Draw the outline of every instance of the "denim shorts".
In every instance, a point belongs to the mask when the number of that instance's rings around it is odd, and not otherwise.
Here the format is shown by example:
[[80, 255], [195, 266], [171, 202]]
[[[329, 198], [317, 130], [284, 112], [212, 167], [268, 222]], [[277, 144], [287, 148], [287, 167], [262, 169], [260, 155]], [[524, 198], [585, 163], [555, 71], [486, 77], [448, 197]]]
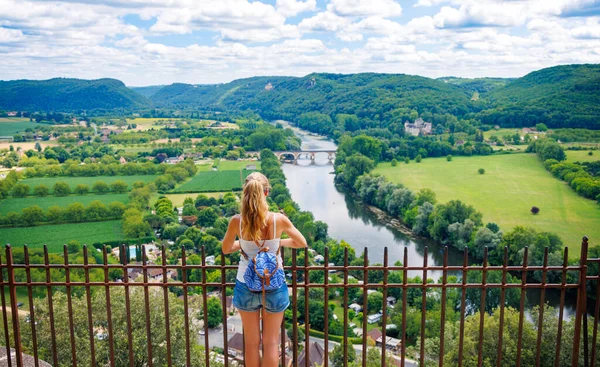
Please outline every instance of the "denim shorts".
[[[236, 280], [236, 284], [234, 288], [233, 305], [239, 310], [247, 312], [254, 312], [260, 310], [262, 307], [262, 292], [253, 292], [247, 287], [245, 283]], [[290, 304], [287, 284], [283, 284], [280, 288], [268, 291], [265, 292], [265, 308], [268, 313], [276, 313], [283, 312]]]

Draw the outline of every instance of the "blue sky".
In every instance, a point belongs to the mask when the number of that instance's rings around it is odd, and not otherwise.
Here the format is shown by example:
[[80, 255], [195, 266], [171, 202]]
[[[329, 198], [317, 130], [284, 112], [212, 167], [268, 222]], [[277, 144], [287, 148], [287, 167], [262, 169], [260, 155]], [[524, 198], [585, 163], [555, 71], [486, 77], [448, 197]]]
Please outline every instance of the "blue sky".
[[56, 77], [96, 78], [113, 77], [135, 86], [174, 83], [219, 83], [256, 75], [304, 75], [314, 72], [354, 73], [359, 72], [407, 73], [431, 77], [449, 76], [474, 77], [490, 76], [517, 77], [541, 68], [563, 64], [600, 62], [600, 0], [261, 0], [60, 0], [0, 0], [0, 79], [46, 79]]

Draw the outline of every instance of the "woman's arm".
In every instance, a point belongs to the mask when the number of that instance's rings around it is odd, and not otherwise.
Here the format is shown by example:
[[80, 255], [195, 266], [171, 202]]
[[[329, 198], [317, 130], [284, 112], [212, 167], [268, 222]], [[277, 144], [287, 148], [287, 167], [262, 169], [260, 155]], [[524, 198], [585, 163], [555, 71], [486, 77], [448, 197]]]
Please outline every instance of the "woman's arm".
[[305, 238], [286, 216], [280, 216], [281, 220], [281, 224], [283, 228], [283, 232], [287, 234], [291, 238], [287, 239], [281, 240], [281, 247], [300, 248], [307, 248], [307, 242]]
[[235, 241], [235, 240], [239, 226], [239, 216], [235, 216], [230, 220], [227, 231], [222, 242], [222, 252], [225, 254], [230, 254], [239, 250], [240, 248], [239, 241]]

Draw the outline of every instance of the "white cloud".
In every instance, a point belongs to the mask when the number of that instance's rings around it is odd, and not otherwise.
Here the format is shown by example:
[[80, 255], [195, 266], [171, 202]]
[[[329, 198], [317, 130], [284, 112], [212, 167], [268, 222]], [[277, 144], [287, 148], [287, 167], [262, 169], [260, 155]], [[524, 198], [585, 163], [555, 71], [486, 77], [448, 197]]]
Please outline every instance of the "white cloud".
[[287, 17], [296, 15], [305, 12], [310, 11], [314, 11], [316, 8], [316, 0], [307, 0], [303, 1], [291, 0], [277, 0], [276, 5], [277, 11], [281, 14]]
[[23, 34], [21, 30], [11, 29], [0, 27], [0, 44], [3, 43], [11, 43], [18, 42], [24, 39], [24, 38]]
[[327, 10], [342, 16], [370, 16], [393, 17], [400, 16], [402, 13], [402, 8], [399, 3], [393, 0], [371, 0], [367, 1], [361, 0], [332, 0], [327, 6]]
[[306, 18], [301, 21], [298, 26], [301, 30], [305, 32], [312, 31], [322, 31], [335, 32], [352, 23], [347, 19], [343, 17], [339, 16], [332, 12], [326, 11], [317, 14], [310, 18]]

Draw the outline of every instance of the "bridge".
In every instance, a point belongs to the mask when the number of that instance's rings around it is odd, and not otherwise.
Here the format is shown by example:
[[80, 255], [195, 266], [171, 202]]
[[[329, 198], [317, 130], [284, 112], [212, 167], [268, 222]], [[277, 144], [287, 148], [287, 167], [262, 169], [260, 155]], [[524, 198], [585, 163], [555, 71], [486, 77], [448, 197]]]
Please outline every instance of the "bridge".
[[[277, 157], [280, 161], [282, 160], [287, 163], [297, 164], [298, 160], [303, 159], [311, 159], [311, 164], [315, 164], [315, 161], [318, 155], [326, 155], [327, 157], [328, 164], [332, 164], [336, 157], [336, 150], [303, 150], [299, 151], [272, 151]], [[247, 155], [251, 156], [261, 154], [258, 152], [246, 152]]]

